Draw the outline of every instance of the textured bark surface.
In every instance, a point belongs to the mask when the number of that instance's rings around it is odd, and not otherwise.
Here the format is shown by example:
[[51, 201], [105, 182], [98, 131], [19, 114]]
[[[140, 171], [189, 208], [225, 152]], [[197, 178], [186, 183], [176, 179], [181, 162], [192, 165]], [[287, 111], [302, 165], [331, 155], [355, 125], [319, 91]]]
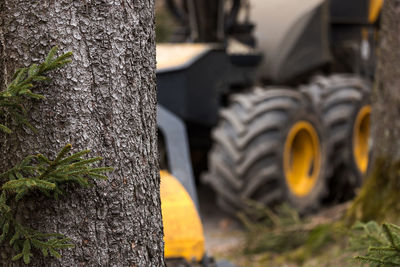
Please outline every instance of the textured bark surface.
[[399, 193], [400, 187], [399, 179], [400, 167], [400, 56], [400, 0], [391, 0], [389, 1], [384, 1], [384, 6], [382, 12], [382, 25], [380, 35], [380, 50], [372, 103], [373, 108], [372, 113], [373, 163], [371, 169], [371, 173], [348, 212], [347, 217], [350, 224], [358, 220], [366, 221], [373, 220], [381, 221], [386, 220], [398, 223], [398, 212], [400, 212], [400, 197]]
[[374, 153], [378, 156], [389, 157], [395, 161], [400, 159], [400, 67], [400, 1], [396, 0], [385, 1], [382, 16], [382, 26], [380, 34], [381, 40], [379, 60], [376, 83], [374, 90], [373, 102], [374, 144]]
[[[74, 51], [73, 62], [62, 70], [54, 73], [52, 82], [38, 89], [47, 98], [32, 105], [30, 113], [32, 122], [38, 129], [37, 135], [25, 129], [18, 130], [14, 136], [1, 136], [0, 170], [4, 170], [17, 162], [26, 155], [39, 152], [52, 156], [66, 144], [71, 143], [75, 149], [92, 149], [91, 156], [100, 155], [104, 157], [104, 164], [116, 168], [107, 181], [98, 183], [91, 189], [68, 189], [71, 193], [57, 201], [44, 198], [32, 198], [19, 208], [21, 217], [31, 226], [45, 232], [60, 232], [71, 238], [76, 245], [74, 249], [64, 250], [62, 259], [36, 257], [31, 266], [163, 266], [162, 222], [159, 193], [159, 180], [157, 156], [155, 71], [155, 58], [153, 0], [126, 0], [114, 1], [88, 0], [84, 1], [62, 0], [52, 1], [0, 0], [1, 23], [0, 28], [0, 87], [9, 79], [16, 67], [42, 60], [53, 45], [59, 45], [61, 52]], [[8, 252], [4, 247], [0, 249], [0, 265], [8, 264]]]

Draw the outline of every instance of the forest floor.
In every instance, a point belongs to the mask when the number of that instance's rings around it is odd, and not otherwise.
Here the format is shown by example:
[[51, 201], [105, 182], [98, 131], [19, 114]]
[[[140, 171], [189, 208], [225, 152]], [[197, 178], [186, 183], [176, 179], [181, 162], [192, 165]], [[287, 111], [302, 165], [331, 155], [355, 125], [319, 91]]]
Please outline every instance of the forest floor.
[[[282, 266], [289, 267], [304, 266], [308, 267], [331, 266], [337, 267], [342, 266], [361, 266], [352, 260], [353, 253], [346, 251], [347, 241], [339, 238], [339, 241], [331, 242], [326, 245], [314, 255], [308, 256], [300, 260], [295, 249], [293, 255], [286, 252], [281, 253], [277, 252], [265, 251], [257, 253], [246, 253], [246, 247], [251, 241], [251, 237], [249, 240], [249, 232], [238, 219], [226, 214], [215, 205], [215, 196], [211, 189], [201, 184], [199, 190], [200, 206], [204, 229], [207, 253], [217, 259], [227, 259], [232, 263], [239, 267], [252, 266], [256, 267], [267, 266]], [[346, 204], [331, 207], [320, 212], [309, 218], [310, 223], [317, 225], [338, 220], [341, 216], [346, 208]]]

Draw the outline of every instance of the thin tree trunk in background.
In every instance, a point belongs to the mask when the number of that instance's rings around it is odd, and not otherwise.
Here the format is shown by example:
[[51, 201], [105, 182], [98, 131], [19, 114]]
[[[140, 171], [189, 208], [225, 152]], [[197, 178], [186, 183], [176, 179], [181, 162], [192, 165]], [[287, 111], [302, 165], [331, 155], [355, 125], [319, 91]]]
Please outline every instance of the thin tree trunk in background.
[[372, 112], [373, 162], [371, 174], [349, 211], [348, 217], [351, 222], [358, 220], [390, 220], [398, 216], [394, 216], [400, 209], [400, 177], [399, 173], [400, 169], [400, 59], [400, 0], [389, 0], [384, 2], [384, 6], [382, 12], [382, 25], [380, 33], [380, 45], [379, 60], [372, 102], [373, 110]]
[[[61, 260], [36, 256], [31, 266], [163, 266], [163, 237], [160, 201], [156, 127], [155, 52], [154, 35], [154, 4], [152, 0], [103, 1], [99, 0], [87, 1], [60, 0], [56, 1], [0, 0], [0, 57], [0, 87], [9, 79], [16, 67], [42, 60], [52, 46], [59, 45], [61, 52], [74, 51], [73, 62], [62, 70], [52, 74], [54, 81], [38, 89], [47, 99], [33, 104], [30, 113], [32, 123], [39, 131], [35, 134], [28, 130], [18, 130], [12, 135], [1, 135], [0, 170], [5, 170], [29, 154], [40, 153], [53, 155], [67, 143], [71, 143], [76, 150], [92, 149], [91, 156], [100, 155], [104, 157], [103, 164], [114, 167], [115, 171], [109, 175], [109, 181], [97, 182], [93, 188], [87, 189], [75, 188], [57, 201], [45, 198], [30, 198], [19, 209], [19, 215], [28, 225], [43, 232], [60, 232], [71, 238], [77, 247], [63, 251]], [[9, 264], [10, 252], [3, 247], [0, 251], [0, 266]]]
[[400, 1], [396, 0], [386, 1], [383, 11], [382, 29], [380, 34], [381, 40], [378, 70], [377, 71], [377, 80], [374, 92], [373, 104], [374, 138], [374, 152], [377, 157], [387, 157], [389, 161], [395, 162], [400, 160], [400, 48]]

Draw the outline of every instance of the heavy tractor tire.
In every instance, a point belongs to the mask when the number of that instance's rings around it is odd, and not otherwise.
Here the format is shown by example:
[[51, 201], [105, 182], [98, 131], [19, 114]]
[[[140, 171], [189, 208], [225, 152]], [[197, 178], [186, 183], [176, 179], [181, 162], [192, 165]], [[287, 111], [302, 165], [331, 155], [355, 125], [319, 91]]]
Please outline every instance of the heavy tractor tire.
[[204, 180], [211, 184], [217, 195], [217, 204], [224, 210], [230, 213], [235, 213], [240, 210], [245, 211], [248, 207], [248, 199], [270, 206], [284, 202], [288, 202], [301, 213], [317, 211], [326, 192], [326, 147], [322, 123], [314, 111], [311, 104], [300, 92], [289, 89], [257, 89], [251, 92], [232, 96], [232, 102], [230, 106], [220, 112], [220, 121], [212, 135], [214, 143], [209, 155], [209, 172], [204, 176]]
[[360, 186], [367, 171], [370, 154], [370, 137], [369, 139], [371, 109], [370, 100], [371, 85], [368, 81], [353, 75], [334, 75], [329, 77], [316, 77], [312, 83], [319, 87], [321, 91], [320, 106], [321, 104], [321, 111], [326, 131], [330, 149], [329, 161], [332, 166], [333, 171], [328, 179], [329, 181], [329, 201], [344, 201], [353, 197], [356, 189]]

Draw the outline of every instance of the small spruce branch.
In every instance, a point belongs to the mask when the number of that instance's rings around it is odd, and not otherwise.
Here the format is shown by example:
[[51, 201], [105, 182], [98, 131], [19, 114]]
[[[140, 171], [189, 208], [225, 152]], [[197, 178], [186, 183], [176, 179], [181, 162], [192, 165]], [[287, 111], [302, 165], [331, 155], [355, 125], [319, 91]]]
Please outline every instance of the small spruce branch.
[[[78, 184], [82, 187], [87, 187], [91, 185], [90, 180], [104, 180], [108, 178], [103, 174], [113, 169], [108, 167], [96, 167], [92, 165], [98, 162], [103, 158], [99, 157], [89, 158], [84, 157], [91, 151], [86, 150], [71, 154], [71, 145], [67, 144], [57, 155], [53, 161], [42, 154], [27, 156], [18, 164], [0, 174], [0, 246], [8, 245], [16, 252], [12, 260], [14, 261], [22, 259], [26, 264], [30, 263], [35, 250], [41, 252], [45, 257], [50, 256], [61, 258], [60, 250], [75, 247], [69, 238], [57, 233], [43, 233], [25, 226], [17, 220], [15, 206], [25, 197], [32, 196], [32, 192], [41, 193], [48, 197], [57, 198], [64, 193], [61, 186], [67, 183], [73, 183]], [[62, 67], [70, 62], [71, 52], [56, 57], [57, 47], [51, 49], [44, 62], [38, 65], [34, 64], [26, 68], [17, 69], [11, 82], [4, 91], [0, 91], [0, 119], [4, 118], [9, 115], [18, 123], [27, 126], [33, 130], [36, 129], [28, 122], [26, 109], [24, 105], [28, 100], [45, 98], [45, 96], [32, 92], [36, 83], [51, 80], [45, 75], [50, 71]], [[12, 130], [0, 121], [0, 131], [11, 134]]]
[[400, 228], [393, 224], [385, 223], [381, 226], [373, 221], [366, 223], [357, 222], [353, 228], [352, 236], [350, 239], [350, 247], [352, 250], [359, 251], [363, 255], [356, 256], [355, 260], [363, 263], [367, 263], [371, 266], [400, 266]]
[[[51, 79], [46, 75], [51, 71], [60, 68], [71, 62], [72, 52], [68, 52], [57, 57], [56, 54], [58, 50], [57, 46], [54, 46], [48, 54], [44, 62], [40, 64], [33, 64], [28, 67], [18, 69], [14, 74], [11, 82], [4, 91], [0, 91], [0, 116], [4, 117], [4, 116], [9, 115], [16, 123], [25, 125], [33, 130], [35, 129], [29, 122], [27, 118], [27, 111], [24, 105], [27, 99], [42, 99], [45, 97], [40, 94], [32, 92], [38, 82], [48, 81]], [[12, 131], [9, 127], [2, 123], [0, 123], [0, 131], [7, 133], [12, 133]]]
[[371, 265], [374, 266], [383, 266], [387, 267], [392, 266], [399, 266], [400, 262], [395, 262], [388, 260], [383, 260], [380, 258], [371, 257], [367, 256], [356, 256], [355, 259], [362, 263], [366, 263]]
[[76, 183], [85, 188], [90, 186], [90, 179], [99, 180], [104, 180], [108, 178], [103, 174], [113, 169], [106, 167], [93, 167], [92, 165], [102, 159], [101, 157], [87, 158], [83, 157], [90, 152], [87, 150], [69, 155], [72, 147], [69, 143], [60, 151], [55, 159], [51, 160], [41, 154], [27, 157], [11, 169], [5, 172], [0, 174], [0, 178], [3, 182], [0, 189], [1, 193], [0, 198], [0, 244], [6, 241], [13, 248], [16, 253], [12, 260], [18, 260], [22, 258], [27, 265], [30, 261], [32, 256], [32, 247], [42, 252], [45, 257], [49, 255], [59, 258], [61, 249], [73, 247], [71, 240], [60, 234], [48, 234], [42, 233], [24, 226], [15, 218], [15, 212], [12, 208], [18, 201], [27, 196], [32, 192], [40, 192], [48, 197], [52, 197], [57, 199], [60, 194], [65, 194], [60, 185], [67, 183]]

